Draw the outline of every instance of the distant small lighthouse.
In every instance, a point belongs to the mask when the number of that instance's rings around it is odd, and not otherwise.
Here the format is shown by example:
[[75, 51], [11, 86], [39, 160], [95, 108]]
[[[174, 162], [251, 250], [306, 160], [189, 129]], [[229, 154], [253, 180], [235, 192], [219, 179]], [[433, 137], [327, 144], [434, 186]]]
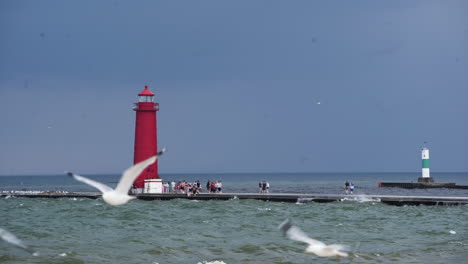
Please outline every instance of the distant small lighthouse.
[[[135, 135], [134, 154], [134, 164], [142, 161], [156, 154], [157, 152], [157, 131], [156, 112], [159, 111], [159, 104], [154, 102], [154, 94], [148, 89], [148, 85], [145, 85], [145, 89], [138, 94], [138, 103], [135, 103], [133, 110], [136, 111]], [[134, 182], [135, 187], [141, 191], [144, 187], [145, 179], [155, 179], [159, 178], [158, 173], [158, 159], [156, 162], [146, 168]]]
[[433, 182], [433, 180], [430, 176], [429, 161], [429, 150], [427, 147], [423, 147], [421, 151], [422, 161], [422, 177], [418, 178], [418, 182], [424, 182], [428, 183], [429, 182]]

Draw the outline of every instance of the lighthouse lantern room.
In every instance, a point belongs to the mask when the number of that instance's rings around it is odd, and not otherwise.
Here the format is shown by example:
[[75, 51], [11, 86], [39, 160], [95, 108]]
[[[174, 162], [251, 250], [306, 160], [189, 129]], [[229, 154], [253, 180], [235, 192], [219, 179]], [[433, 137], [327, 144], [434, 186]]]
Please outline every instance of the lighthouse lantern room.
[[[138, 94], [138, 103], [135, 103], [133, 109], [136, 113], [135, 133], [134, 156], [134, 165], [156, 154], [157, 152], [157, 131], [156, 112], [159, 111], [159, 104], [154, 102], [154, 93], [149, 90], [148, 85], [145, 85], [145, 89]], [[138, 177], [135, 181], [134, 185], [139, 193], [143, 192], [145, 180], [152, 179], [159, 179], [158, 170], [158, 159], [156, 162], [145, 169]]]

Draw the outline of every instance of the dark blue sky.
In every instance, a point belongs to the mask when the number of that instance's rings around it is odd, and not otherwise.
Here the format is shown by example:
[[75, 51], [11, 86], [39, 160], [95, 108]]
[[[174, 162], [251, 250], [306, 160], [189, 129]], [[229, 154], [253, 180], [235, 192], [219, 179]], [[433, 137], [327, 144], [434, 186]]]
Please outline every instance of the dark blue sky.
[[154, 1], [38, 1], [6, 0], [0, 2], [0, 175], [62, 173], [65, 169], [85, 173], [116, 173], [131, 165], [133, 158], [134, 113], [131, 107], [145, 83], [155, 93], [161, 109], [158, 114], [159, 144], [168, 146], [169, 151], [160, 162], [160, 172], [276, 172], [421, 171], [420, 150], [424, 141], [429, 141], [432, 171], [468, 171], [468, 53], [468, 1]]

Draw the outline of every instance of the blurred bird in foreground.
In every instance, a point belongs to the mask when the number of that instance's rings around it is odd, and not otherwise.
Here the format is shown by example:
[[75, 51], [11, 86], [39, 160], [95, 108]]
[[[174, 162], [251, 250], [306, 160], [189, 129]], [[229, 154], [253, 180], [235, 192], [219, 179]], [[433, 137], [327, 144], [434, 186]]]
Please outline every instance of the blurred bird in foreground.
[[28, 247], [19, 239], [13, 234], [10, 232], [4, 229], [0, 228], [0, 238], [7, 242], [20, 248], [21, 248], [34, 256], [38, 256], [39, 254]]
[[336, 244], [327, 245], [320, 241], [311, 238], [300, 229], [292, 224], [289, 219], [286, 220], [280, 224], [279, 228], [283, 233], [286, 236], [290, 239], [305, 243], [309, 245], [304, 252], [308, 253], [312, 253], [318, 256], [323, 257], [340, 256], [345, 257], [349, 255], [341, 250], [347, 249], [344, 245]]
[[157, 158], [163, 154], [167, 150], [164, 148], [155, 155], [141, 162], [136, 164], [125, 171], [115, 189], [115, 190], [108, 186], [99, 182], [95, 181], [79, 175], [69, 172], [67, 174], [75, 179], [75, 180], [83, 182], [94, 187], [98, 189], [103, 193], [102, 197], [105, 202], [111, 205], [121, 205], [125, 204], [129, 201], [136, 198], [135, 196], [129, 196], [128, 192], [131, 186], [135, 180], [141, 173], [144, 169], [155, 162]]

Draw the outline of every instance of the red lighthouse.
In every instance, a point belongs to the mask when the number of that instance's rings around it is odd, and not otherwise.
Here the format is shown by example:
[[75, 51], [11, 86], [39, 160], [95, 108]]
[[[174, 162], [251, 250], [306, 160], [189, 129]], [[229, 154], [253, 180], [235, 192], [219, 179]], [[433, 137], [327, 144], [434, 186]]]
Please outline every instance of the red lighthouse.
[[[159, 104], [154, 102], [154, 94], [148, 89], [148, 85], [145, 85], [145, 89], [138, 94], [138, 104], [136, 102], [133, 110], [136, 111], [135, 136], [134, 153], [134, 164], [138, 163], [156, 154], [157, 152], [157, 133], [156, 112], [159, 111]], [[158, 178], [158, 159], [156, 162], [146, 168], [134, 182], [135, 187], [139, 189], [144, 188], [144, 179], [154, 179]]]

